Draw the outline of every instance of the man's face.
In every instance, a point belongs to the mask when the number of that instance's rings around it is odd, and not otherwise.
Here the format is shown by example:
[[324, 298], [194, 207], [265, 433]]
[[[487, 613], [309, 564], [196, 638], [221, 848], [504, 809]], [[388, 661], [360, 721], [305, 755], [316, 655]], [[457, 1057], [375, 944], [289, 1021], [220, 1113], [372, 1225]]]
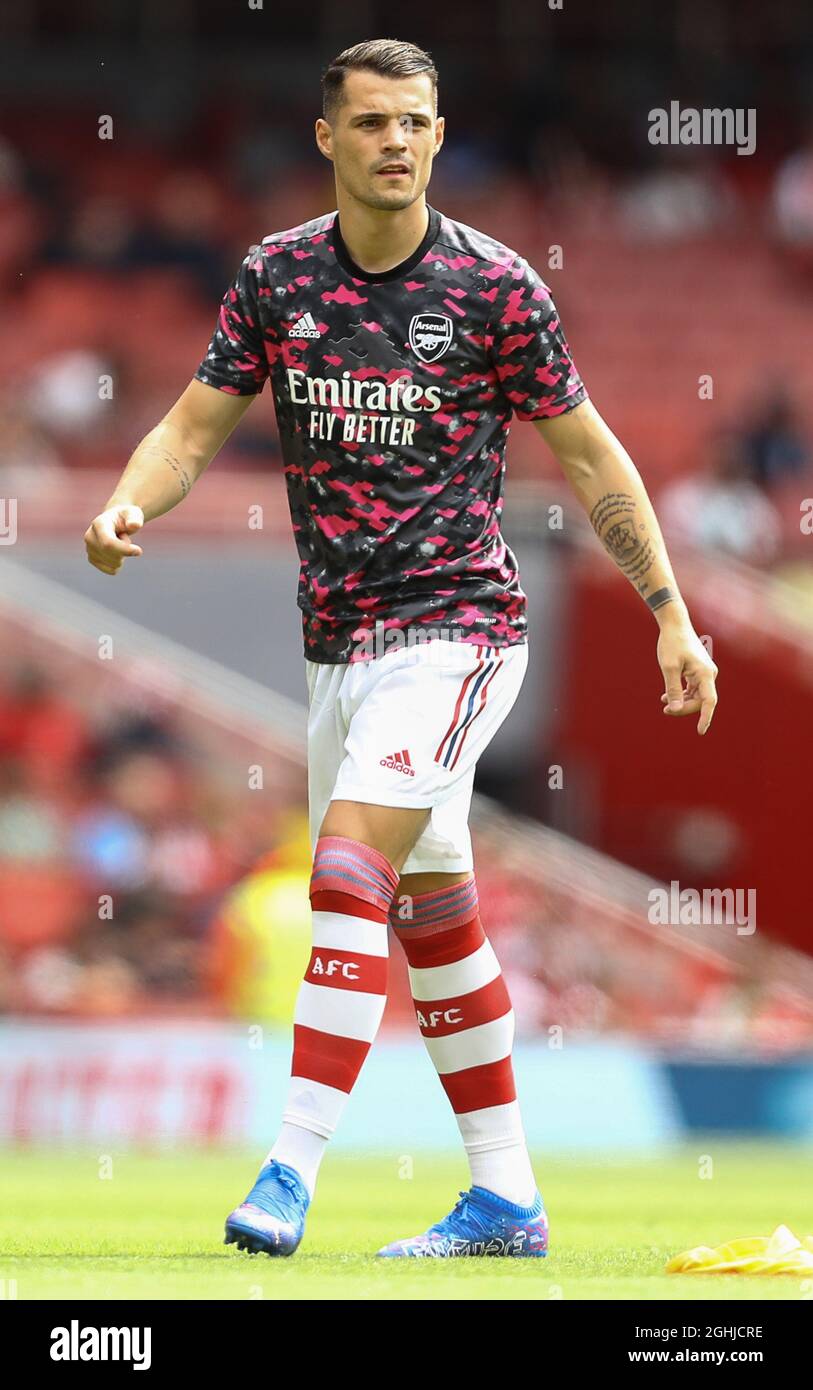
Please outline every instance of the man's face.
[[[316, 124], [316, 141], [322, 153], [333, 162], [337, 183], [366, 207], [396, 211], [409, 206], [422, 195], [431, 177], [432, 162], [443, 141], [444, 118], [435, 116], [431, 81], [427, 75], [393, 79], [363, 70], [345, 74], [343, 98], [331, 125], [320, 118]], [[386, 173], [387, 166], [401, 166], [402, 173]]]

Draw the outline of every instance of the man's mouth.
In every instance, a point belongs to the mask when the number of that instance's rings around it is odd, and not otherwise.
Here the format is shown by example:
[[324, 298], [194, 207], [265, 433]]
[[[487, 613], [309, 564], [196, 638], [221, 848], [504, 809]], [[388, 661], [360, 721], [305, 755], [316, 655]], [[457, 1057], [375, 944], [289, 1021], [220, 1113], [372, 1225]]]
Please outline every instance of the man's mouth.
[[405, 164], [399, 163], [393, 163], [382, 168], [377, 171], [378, 174], [392, 176], [405, 175], [409, 173], [409, 169]]

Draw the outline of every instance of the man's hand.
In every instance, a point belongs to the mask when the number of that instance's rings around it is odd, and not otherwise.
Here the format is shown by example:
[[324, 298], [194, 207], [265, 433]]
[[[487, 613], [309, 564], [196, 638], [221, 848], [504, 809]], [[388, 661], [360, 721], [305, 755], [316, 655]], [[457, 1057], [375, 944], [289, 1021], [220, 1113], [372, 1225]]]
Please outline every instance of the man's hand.
[[[193, 379], [176, 403], [159, 423], [137, 446], [105, 508], [93, 521], [84, 536], [89, 562], [104, 574], [117, 574], [125, 557], [142, 555], [141, 547], [127, 539], [150, 521], [164, 514], [184, 499], [257, 396], [253, 394], [236, 397]], [[141, 499], [138, 505], [128, 500], [136, 496]]]
[[679, 717], [700, 713], [697, 730], [702, 735], [706, 733], [710, 725], [717, 701], [716, 680], [718, 669], [693, 629], [689, 620], [678, 613], [675, 619], [664, 616], [657, 647], [658, 659], [665, 682], [665, 692], [661, 697], [664, 714]]
[[128, 538], [144, 526], [144, 514], [141, 507], [130, 504], [110, 508], [99, 514], [90, 525], [84, 536], [89, 563], [105, 574], [116, 575], [127, 556], [141, 556], [141, 547], [131, 542]]

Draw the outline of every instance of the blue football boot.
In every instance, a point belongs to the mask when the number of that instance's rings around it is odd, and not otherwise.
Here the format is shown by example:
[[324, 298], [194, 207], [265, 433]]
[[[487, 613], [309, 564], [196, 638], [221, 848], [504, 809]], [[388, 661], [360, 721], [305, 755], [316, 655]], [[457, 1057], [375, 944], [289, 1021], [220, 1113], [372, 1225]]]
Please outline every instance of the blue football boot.
[[299, 1173], [289, 1166], [272, 1159], [262, 1168], [254, 1186], [242, 1204], [230, 1213], [225, 1224], [224, 1244], [237, 1244], [238, 1248], [253, 1253], [288, 1256], [296, 1250], [304, 1233], [306, 1212], [310, 1204], [309, 1193]]
[[460, 1200], [449, 1215], [421, 1235], [394, 1242], [377, 1251], [378, 1256], [447, 1258], [477, 1256], [540, 1257], [548, 1252], [548, 1222], [541, 1196], [538, 1191], [532, 1206], [524, 1207], [513, 1205], [484, 1187], [474, 1186], [467, 1192], [460, 1192]]

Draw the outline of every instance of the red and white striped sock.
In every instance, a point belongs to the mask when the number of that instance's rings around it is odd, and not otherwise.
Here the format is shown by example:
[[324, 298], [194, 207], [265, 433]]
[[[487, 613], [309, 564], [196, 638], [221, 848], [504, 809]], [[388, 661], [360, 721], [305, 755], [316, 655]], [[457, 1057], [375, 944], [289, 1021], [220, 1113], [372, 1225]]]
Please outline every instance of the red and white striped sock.
[[523, 1207], [532, 1204], [536, 1190], [516, 1094], [511, 1056], [515, 1017], [497, 958], [480, 922], [474, 877], [463, 883], [412, 897], [410, 920], [400, 919], [400, 900], [390, 908], [390, 922], [405, 950], [418, 1025], [455, 1114], [469, 1161], [473, 1185], [482, 1186]]
[[339, 1122], [346, 1103], [377, 1032], [386, 1002], [388, 958], [388, 910], [400, 877], [384, 854], [365, 844], [343, 836], [320, 836], [316, 847], [310, 889], [313, 918], [312, 954], [296, 1003], [291, 1080], [281, 1133], [268, 1155], [299, 1170], [312, 1196], [322, 1155]]

